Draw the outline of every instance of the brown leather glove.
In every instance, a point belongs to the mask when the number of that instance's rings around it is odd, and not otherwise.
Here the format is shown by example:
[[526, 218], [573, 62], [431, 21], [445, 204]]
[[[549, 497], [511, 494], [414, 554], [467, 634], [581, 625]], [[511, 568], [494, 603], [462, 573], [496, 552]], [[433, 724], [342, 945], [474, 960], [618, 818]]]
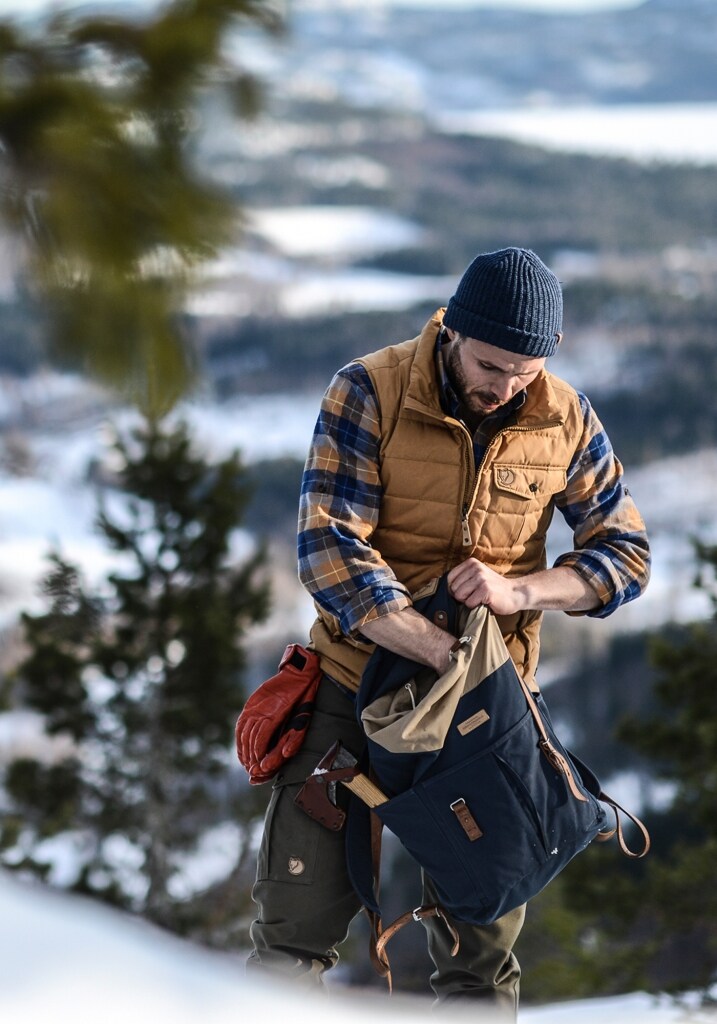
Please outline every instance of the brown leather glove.
[[289, 644], [282, 657], [277, 674], [266, 681], [251, 695], [237, 721], [235, 731], [237, 756], [248, 773], [252, 784], [260, 784], [272, 778], [284, 762], [294, 755], [302, 745], [311, 716], [315, 694], [321, 677], [319, 656], [297, 644]]

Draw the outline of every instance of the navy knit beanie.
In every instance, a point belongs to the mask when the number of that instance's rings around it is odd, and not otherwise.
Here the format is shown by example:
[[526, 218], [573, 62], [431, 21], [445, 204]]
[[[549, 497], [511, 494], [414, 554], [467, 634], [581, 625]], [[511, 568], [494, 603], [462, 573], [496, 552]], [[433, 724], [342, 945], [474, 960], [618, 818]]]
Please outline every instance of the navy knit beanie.
[[556, 352], [562, 328], [562, 294], [559, 281], [533, 251], [513, 247], [478, 255], [466, 270], [445, 312], [443, 324], [462, 335], [529, 357], [550, 357]]

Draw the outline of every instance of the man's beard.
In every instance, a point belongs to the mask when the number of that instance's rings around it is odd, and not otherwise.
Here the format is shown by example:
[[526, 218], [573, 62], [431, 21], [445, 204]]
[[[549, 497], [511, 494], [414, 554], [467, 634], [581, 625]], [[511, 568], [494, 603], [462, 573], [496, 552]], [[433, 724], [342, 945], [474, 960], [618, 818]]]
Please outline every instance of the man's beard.
[[446, 368], [454, 389], [461, 405], [474, 416], [482, 417], [492, 413], [502, 404], [501, 400], [487, 388], [469, 388], [460, 360], [459, 347], [459, 341], [455, 339], [448, 350]]

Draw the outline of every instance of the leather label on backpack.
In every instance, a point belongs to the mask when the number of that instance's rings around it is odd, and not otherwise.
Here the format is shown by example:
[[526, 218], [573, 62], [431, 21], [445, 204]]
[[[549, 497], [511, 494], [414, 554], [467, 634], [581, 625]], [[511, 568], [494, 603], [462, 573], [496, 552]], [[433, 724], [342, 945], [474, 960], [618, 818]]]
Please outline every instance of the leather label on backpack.
[[450, 808], [456, 816], [468, 839], [472, 842], [483, 837], [483, 832], [470, 811], [463, 797], [461, 797], [450, 804]]
[[489, 720], [490, 716], [485, 709], [482, 709], [456, 726], [461, 735], [466, 735]]

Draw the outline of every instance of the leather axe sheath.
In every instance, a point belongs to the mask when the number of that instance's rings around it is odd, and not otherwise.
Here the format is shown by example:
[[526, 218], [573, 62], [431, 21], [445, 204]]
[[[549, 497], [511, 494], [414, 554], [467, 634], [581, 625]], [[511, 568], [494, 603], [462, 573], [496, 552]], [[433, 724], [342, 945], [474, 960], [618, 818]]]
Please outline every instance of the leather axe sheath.
[[325, 827], [335, 831], [341, 830], [347, 814], [336, 804], [336, 786], [340, 783], [357, 795], [360, 799], [370, 807], [375, 807], [387, 801], [388, 797], [363, 773], [358, 770], [356, 758], [342, 745], [341, 741], [336, 741], [320, 761], [297, 794], [295, 802], [305, 813]]

